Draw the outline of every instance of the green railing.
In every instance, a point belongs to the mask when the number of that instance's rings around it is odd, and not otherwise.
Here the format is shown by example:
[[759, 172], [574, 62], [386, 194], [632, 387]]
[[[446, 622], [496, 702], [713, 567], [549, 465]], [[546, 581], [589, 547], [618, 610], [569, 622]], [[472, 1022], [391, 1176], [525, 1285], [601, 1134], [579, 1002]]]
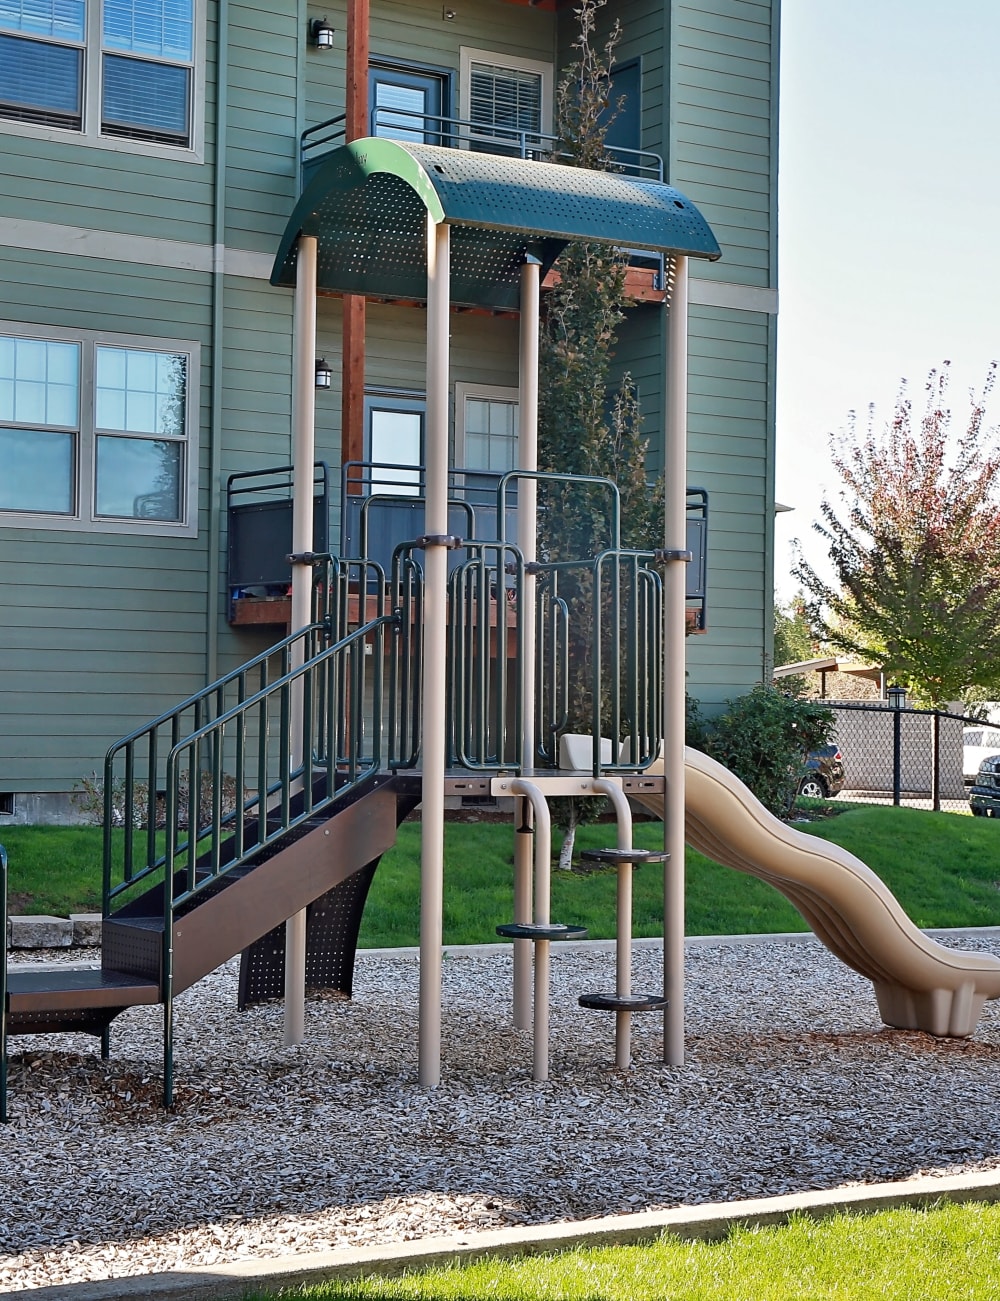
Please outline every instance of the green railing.
[[465, 769], [518, 771], [521, 763], [520, 742], [523, 719], [523, 695], [520, 667], [524, 654], [524, 561], [521, 552], [513, 545], [496, 542], [478, 542], [466, 544], [463, 557], [449, 575], [448, 682], [447, 687], [449, 764]]
[[[558, 737], [569, 728], [571, 697], [577, 705], [582, 698], [589, 721], [586, 728], [594, 738], [592, 774], [647, 767], [659, 752], [662, 738], [663, 590], [654, 552], [608, 549], [591, 561], [537, 565], [536, 728], [539, 761], [545, 766], [558, 767]], [[572, 654], [574, 624], [586, 619], [591, 625], [575, 641], [576, 655]], [[600, 745], [602, 736], [612, 742], [611, 760], [602, 759]], [[586, 652], [590, 665], [581, 670], [579, 660]]]
[[[197, 734], [289, 673], [295, 663], [309, 663], [327, 647], [389, 609], [383, 571], [365, 562], [343, 562], [326, 555], [315, 557], [312, 622], [117, 742], [106, 754], [104, 769], [103, 905], [105, 917], [140, 885], [153, 886], [166, 871], [167, 756], [188, 737]], [[178, 780], [174, 798], [186, 814], [195, 843], [205, 828], [220, 838], [226, 829], [256, 813], [258, 793], [263, 792], [266, 800], [275, 794], [247, 772], [245, 752], [243, 771], [237, 775], [221, 748], [216, 755], [202, 748]], [[264, 749], [272, 743], [264, 736]]]
[[[228, 871], [280, 840], [288, 831], [316, 816], [360, 782], [388, 766], [383, 746], [384, 667], [387, 635], [394, 636], [399, 626], [398, 614], [379, 616], [298, 666], [292, 667], [251, 696], [175, 744], [167, 756], [165, 803], [165, 919]], [[208, 772], [211, 803], [195, 834], [191, 810], [185, 806], [185, 778], [189, 772]], [[233, 811], [225, 811], [221, 794], [226, 776], [231, 776], [238, 792], [252, 782], [258, 792], [266, 792], [263, 811], [256, 795], [248, 800], [237, 799]]]

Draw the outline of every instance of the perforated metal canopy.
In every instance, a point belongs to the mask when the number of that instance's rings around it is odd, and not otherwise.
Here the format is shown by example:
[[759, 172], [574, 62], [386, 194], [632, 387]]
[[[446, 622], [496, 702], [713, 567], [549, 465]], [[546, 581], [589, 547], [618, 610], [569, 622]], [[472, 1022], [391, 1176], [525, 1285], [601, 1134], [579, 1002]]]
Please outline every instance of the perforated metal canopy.
[[543, 275], [569, 240], [580, 239], [714, 260], [720, 256], [719, 246], [705, 219], [687, 197], [666, 184], [615, 174], [470, 151], [368, 138], [335, 149], [316, 167], [286, 226], [271, 275], [272, 285], [294, 285], [297, 239], [304, 234], [318, 237], [318, 288], [394, 299], [423, 300], [426, 296], [426, 217], [451, 225], [451, 299], [455, 304], [508, 309], [518, 307], [520, 266], [527, 251], [541, 259]]

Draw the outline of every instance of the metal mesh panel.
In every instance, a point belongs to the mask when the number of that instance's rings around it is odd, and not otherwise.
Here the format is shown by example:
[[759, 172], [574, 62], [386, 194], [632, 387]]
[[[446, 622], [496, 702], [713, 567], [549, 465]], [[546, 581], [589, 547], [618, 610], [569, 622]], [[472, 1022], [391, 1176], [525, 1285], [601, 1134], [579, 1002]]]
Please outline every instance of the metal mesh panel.
[[163, 918], [148, 919], [132, 918], [122, 921], [106, 918], [103, 925], [102, 940], [102, 965], [106, 971], [120, 970], [158, 981], [161, 977]]
[[465, 150], [368, 138], [334, 150], [315, 170], [286, 227], [271, 278], [274, 284], [294, 284], [296, 243], [301, 233], [318, 239], [318, 285], [323, 289], [421, 301], [426, 296], [426, 214], [453, 227], [451, 299], [458, 304], [516, 309], [519, 299], [519, 267], [526, 250], [538, 256], [545, 272], [569, 239], [592, 239], [621, 246], [716, 259], [720, 249], [705, 219], [685, 196], [662, 182]]
[[[376, 860], [315, 901], [307, 910], [307, 934], [305, 979], [307, 989], [336, 990], [350, 996], [353, 986], [354, 959], [362, 912], [377, 864]], [[283, 924], [273, 929], [241, 954], [238, 1003], [241, 1010], [253, 1004], [282, 997], [284, 989], [285, 929]]]

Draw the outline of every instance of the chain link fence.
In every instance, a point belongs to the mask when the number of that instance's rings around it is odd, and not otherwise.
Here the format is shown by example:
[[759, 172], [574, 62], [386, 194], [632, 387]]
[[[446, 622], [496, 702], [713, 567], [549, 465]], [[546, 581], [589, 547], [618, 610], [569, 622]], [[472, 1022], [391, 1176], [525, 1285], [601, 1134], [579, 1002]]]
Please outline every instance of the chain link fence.
[[924, 710], [878, 702], [823, 700], [835, 715], [833, 739], [840, 749], [845, 772], [845, 786], [837, 798], [861, 802], [901, 804], [914, 807], [957, 812], [969, 812], [968, 792], [963, 773], [963, 727], [985, 727], [981, 720], [936, 710]]

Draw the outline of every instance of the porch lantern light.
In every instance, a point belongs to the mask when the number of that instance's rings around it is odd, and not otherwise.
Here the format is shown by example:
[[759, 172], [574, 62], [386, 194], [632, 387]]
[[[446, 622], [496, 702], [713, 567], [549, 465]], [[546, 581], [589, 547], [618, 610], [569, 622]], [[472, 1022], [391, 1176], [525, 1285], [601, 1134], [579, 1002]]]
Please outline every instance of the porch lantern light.
[[332, 384], [332, 369], [324, 359], [317, 359], [315, 366], [315, 389], [322, 390], [330, 389]]
[[892, 709], [897, 710], [902, 710], [906, 708], [907, 704], [907, 693], [905, 688], [900, 686], [889, 686], [886, 691], [886, 697]]
[[333, 49], [335, 29], [330, 26], [326, 17], [321, 19], [314, 19], [309, 25], [309, 35], [314, 45], [321, 50]]

